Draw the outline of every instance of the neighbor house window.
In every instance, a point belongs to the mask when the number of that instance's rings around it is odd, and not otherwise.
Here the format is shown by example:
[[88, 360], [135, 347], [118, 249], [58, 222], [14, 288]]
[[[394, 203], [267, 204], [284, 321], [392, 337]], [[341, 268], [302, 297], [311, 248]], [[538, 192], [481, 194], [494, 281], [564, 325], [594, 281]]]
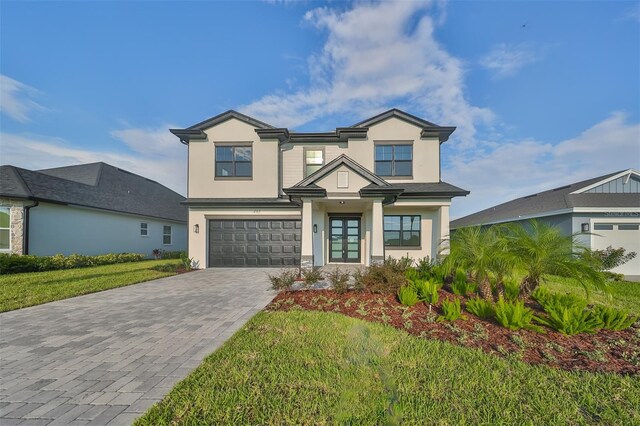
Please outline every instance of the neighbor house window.
[[412, 176], [412, 145], [408, 145], [375, 145], [375, 174], [382, 176]]
[[215, 151], [215, 177], [252, 177], [252, 146], [216, 146]]
[[166, 245], [171, 245], [172, 243], [172, 227], [170, 226], [165, 225], [164, 227], [163, 225], [163, 244]]
[[323, 166], [324, 162], [324, 151], [321, 149], [310, 149], [304, 151], [305, 159], [305, 178], [318, 170]]
[[419, 247], [421, 239], [420, 235], [421, 227], [421, 216], [417, 215], [404, 215], [390, 216], [384, 216], [384, 242], [385, 246], [394, 247]]
[[2, 207], [0, 210], [0, 252], [10, 252], [10, 209]]
[[140, 236], [148, 236], [148, 224], [146, 223], [140, 223]]

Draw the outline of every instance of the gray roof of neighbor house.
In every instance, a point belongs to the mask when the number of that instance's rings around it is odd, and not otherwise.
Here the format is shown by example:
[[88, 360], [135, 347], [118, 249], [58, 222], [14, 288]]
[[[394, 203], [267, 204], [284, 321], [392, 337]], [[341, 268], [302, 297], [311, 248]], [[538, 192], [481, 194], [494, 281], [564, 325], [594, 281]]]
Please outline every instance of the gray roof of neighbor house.
[[154, 181], [102, 162], [34, 171], [8, 165], [0, 166], [0, 197], [28, 199], [81, 206], [183, 222], [187, 222], [187, 208], [180, 203], [185, 200], [183, 196]]
[[625, 171], [612, 173], [597, 177], [513, 200], [452, 221], [450, 225], [452, 229], [468, 226], [497, 223], [518, 220], [522, 217], [530, 218], [547, 214], [551, 212], [560, 211], [574, 208], [605, 207], [640, 207], [640, 195], [631, 193], [583, 193], [573, 194], [571, 193], [621, 173]]

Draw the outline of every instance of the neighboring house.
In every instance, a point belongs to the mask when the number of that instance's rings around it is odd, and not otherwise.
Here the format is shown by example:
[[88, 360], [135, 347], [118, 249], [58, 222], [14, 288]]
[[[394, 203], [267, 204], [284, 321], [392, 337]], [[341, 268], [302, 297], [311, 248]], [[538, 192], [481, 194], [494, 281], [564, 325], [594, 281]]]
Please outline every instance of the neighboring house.
[[189, 254], [199, 267], [273, 267], [293, 265], [360, 264], [367, 265], [380, 262], [387, 256], [436, 257], [449, 232], [449, 209], [452, 197], [468, 195], [467, 191], [441, 181], [440, 170], [440, 147], [456, 128], [439, 126], [396, 109], [392, 109], [355, 125], [324, 133], [302, 133], [275, 127], [234, 111], [229, 111], [187, 128], [170, 130], [188, 147], [188, 198], [186, 204], [189, 210]]
[[0, 166], [0, 252], [32, 255], [77, 254], [91, 255], [128, 252], [143, 253], [150, 257], [155, 248], [173, 251], [186, 249], [186, 231], [187, 214], [186, 209], [181, 203], [185, 198], [156, 182], [101, 162], [96, 163], [34, 171], [8, 165]]
[[580, 243], [594, 250], [600, 250], [611, 246], [615, 248], [623, 247], [629, 252], [637, 252], [636, 258], [613, 270], [634, 279], [640, 278], [640, 173], [636, 170], [628, 169], [524, 197], [498, 205], [453, 221], [450, 225], [452, 229], [476, 225], [488, 225], [502, 223], [523, 221], [534, 218], [558, 227], [566, 235], [585, 232], [579, 237]]

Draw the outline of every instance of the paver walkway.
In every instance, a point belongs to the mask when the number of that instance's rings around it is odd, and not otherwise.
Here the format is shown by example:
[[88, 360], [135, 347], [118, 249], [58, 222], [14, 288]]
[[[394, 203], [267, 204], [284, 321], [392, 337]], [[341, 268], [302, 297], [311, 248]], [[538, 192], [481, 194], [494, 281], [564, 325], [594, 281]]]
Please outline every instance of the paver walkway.
[[204, 270], [0, 314], [0, 425], [25, 424], [101, 424], [128, 425], [196, 367], [204, 357], [216, 349], [251, 317], [265, 306], [276, 294], [269, 289], [266, 269], [225, 269]]

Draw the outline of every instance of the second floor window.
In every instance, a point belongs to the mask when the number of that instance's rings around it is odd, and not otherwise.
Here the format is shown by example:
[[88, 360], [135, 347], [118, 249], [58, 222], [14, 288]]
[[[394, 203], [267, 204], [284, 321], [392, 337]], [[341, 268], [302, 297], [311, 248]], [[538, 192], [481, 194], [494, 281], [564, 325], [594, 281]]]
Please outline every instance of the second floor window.
[[380, 176], [412, 176], [412, 145], [375, 145], [375, 173]]
[[215, 177], [252, 177], [252, 146], [217, 146], [215, 150]]
[[324, 162], [324, 151], [320, 149], [316, 150], [305, 150], [305, 178], [318, 170], [323, 166]]

